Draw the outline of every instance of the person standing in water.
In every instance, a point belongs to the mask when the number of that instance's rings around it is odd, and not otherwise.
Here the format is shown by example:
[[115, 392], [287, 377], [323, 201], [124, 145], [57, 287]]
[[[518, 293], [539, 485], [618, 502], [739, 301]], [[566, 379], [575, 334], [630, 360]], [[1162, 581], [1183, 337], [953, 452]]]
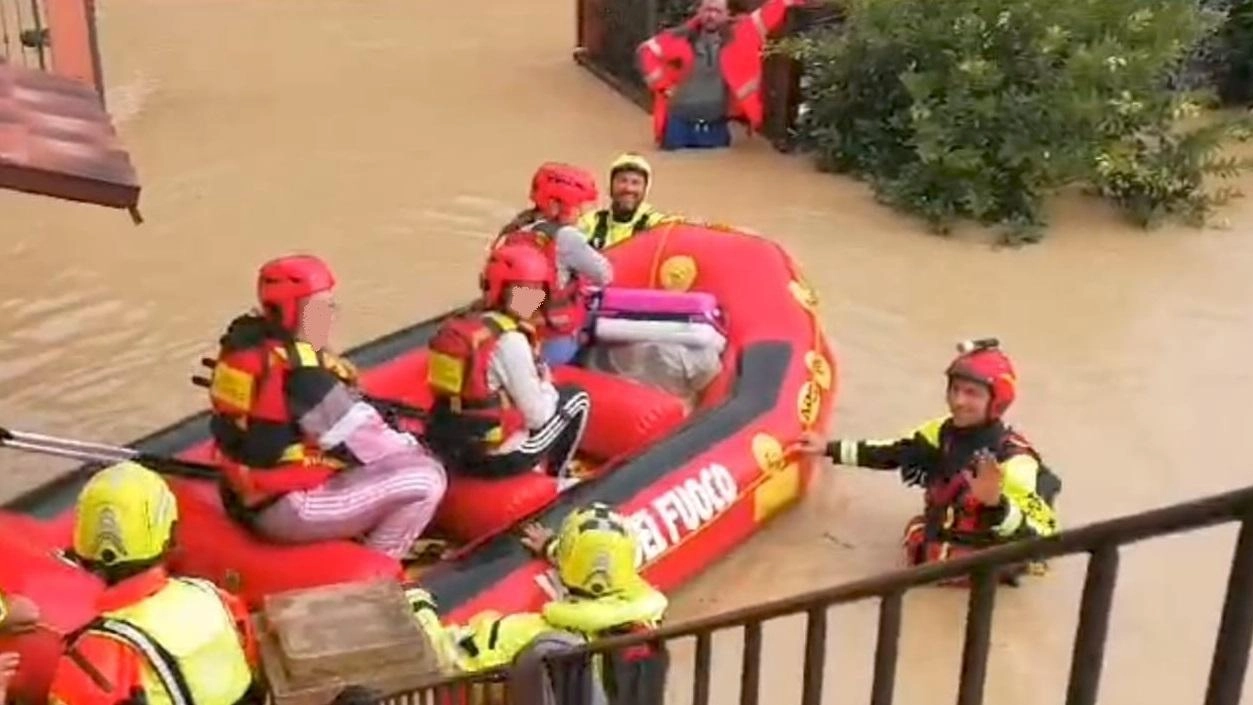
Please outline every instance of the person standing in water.
[[[445, 665], [462, 673], [473, 673], [511, 664], [510, 685], [515, 704], [551, 703], [544, 659], [600, 638], [644, 632], [659, 627], [668, 607], [668, 599], [641, 575], [637, 563], [637, 540], [625, 519], [608, 505], [595, 503], [571, 511], [556, 532], [535, 523], [524, 526], [523, 544], [538, 557], [544, 558], [555, 571], [561, 595], [545, 604], [540, 611], [503, 615], [492, 610], [473, 615], [465, 625], [442, 625], [434, 599], [421, 587], [406, 590], [417, 623], [429, 635]], [[619, 650], [595, 658], [604, 660], [595, 668], [579, 672], [581, 693], [588, 703], [618, 702], [651, 703], [662, 702], [669, 658], [664, 644]], [[597, 679], [586, 679], [589, 671], [599, 674]]]
[[646, 199], [653, 183], [653, 169], [643, 156], [633, 153], [624, 153], [614, 160], [609, 169], [609, 193], [611, 201], [609, 207], [586, 213], [579, 221], [579, 228], [587, 237], [592, 246], [599, 251], [620, 244], [635, 235], [656, 226], [670, 217], [656, 210]]
[[[838, 440], [827, 442], [815, 434], [807, 434], [792, 450], [811, 455], [823, 455], [840, 464], [883, 470], [899, 470], [905, 484], [924, 488], [924, 513], [910, 520], [903, 535], [908, 564], [914, 565], [956, 558], [985, 547], [1028, 538], [1054, 535], [1059, 527], [1053, 505], [1062, 481], [1044, 465], [1039, 454], [1025, 437], [1004, 423], [1003, 416], [1016, 398], [1017, 378], [1011, 360], [1000, 349], [996, 339], [960, 343], [958, 357], [946, 368], [948, 416], [926, 422], [907, 437], [888, 441]], [[1010, 583], [1033, 566], [1023, 565], [1008, 570], [1002, 577]]]
[[764, 118], [764, 105], [761, 92], [762, 54], [768, 35], [782, 26], [788, 9], [802, 4], [802, 0], [768, 0], [750, 13], [732, 17], [726, 0], [701, 0], [695, 16], [680, 27], [664, 30], [640, 45], [637, 55], [644, 82], [653, 93], [654, 138], [658, 146], [666, 150], [727, 147], [731, 142], [728, 119], [742, 120], [754, 131], [760, 131]]
[[223, 336], [210, 386], [211, 428], [218, 451], [225, 456], [223, 501], [233, 516], [270, 540], [295, 543], [365, 536], [364, 544], [398, 560], [405, 559], [434, 515], [447, 487], [444, 469], [410, 434], [394, 431], [356, 389], [353, 369], [327, 350], [335, 315], [335, 278], [326, 263], [314, 256], [294, 255], [271, 260], [260, 268], [257, 287], [260, 310], [234, 319]]

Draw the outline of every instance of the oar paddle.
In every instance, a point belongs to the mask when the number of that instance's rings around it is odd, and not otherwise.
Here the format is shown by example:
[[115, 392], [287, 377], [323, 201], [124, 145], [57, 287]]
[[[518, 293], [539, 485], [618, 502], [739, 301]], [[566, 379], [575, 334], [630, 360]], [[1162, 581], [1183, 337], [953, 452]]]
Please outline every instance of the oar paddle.
[[61, 438], [0, 427], [0, 447], [68, 458], [82, 461], [112, 464], [129, 460], [139, 463], [159, 473], [172, 476], [196, 479], [219, 479], [221, 475], [218, 467], [211, 464], [145, 453], [132, 448], [85, 441]]
[[[400, 402], [362, 394], [362, 398], [367, 402], [382, 411], [388, 411], [400, 416], [418, 420], [426, 420], [428, 413], [423, 409]], [[191, 379], [194, 384], [208, 389], [212, 383], [210, 379], [202, 376], [193, 376]], [[205, 357], [201, 359], [201, 364], [211, 369], [216, 365], [216, 359]]]

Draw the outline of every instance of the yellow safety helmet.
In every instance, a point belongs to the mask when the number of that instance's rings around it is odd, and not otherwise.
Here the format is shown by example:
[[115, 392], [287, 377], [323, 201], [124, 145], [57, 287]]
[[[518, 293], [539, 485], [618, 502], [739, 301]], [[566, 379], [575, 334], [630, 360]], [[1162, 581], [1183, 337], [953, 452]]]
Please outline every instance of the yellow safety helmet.
[[610, 182], [618, 172], [626, 170], [637, 172], [644, 176], [646, 182], [645, 195], [651, 188], [653, 180], [653, 172], [650, 164], [643, 156], [636, 153], [627, 152], [620, 155], [611, 163], [609, 174]]
[[574, 592], [590, 598], [613, 594], [626, 590], [640, 579], [636, 570], [637, 541], [624, 519], [605, 504], [595, 503], [569, 515], [563, 523], [556, 539], [554, 556], [561, 582]]
[[173, 527], [178, 517], [177, 502], [167, 484], [159, 475], [138, 463], [127, 461], [106, 468], [91, 478], [79, 495], [73, 539], [73, 549], [78, 558], [103, 566], [143, 562], [160, 557], [170, 545]]

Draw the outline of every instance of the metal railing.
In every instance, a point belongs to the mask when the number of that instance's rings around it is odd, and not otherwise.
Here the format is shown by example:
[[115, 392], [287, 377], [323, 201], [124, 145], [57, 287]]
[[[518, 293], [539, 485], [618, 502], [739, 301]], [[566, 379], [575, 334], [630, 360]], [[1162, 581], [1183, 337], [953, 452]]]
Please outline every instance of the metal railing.
[[[1234, 522], [1240, 523], [1202, 705], [1236, 705], [1240, 702], [1253, 634], [1253, 486], [1240, 490], [1085, 526], [1045, 539], [1025, 541], [989, 549], [950, 561], [894, 572], [632, 636], [607, 639], [548, 660], [548, 678], [561, 705], [583, 705], [587, 702], [585, 682], [580, 692], [567, 692], [587, 670], [590, 653], [613, 655], [644, 646], [663, 656], [676, 641], [695, 639], [692, 705], [710, 705], [712, 641], [714, 633], [737, 629], [743, 633], [739, 704], [761, 704], [762, 627], [768, 621], [795, 615], [805, 615], [803, 678], [799, 704], [820, 705], [823, 696], [829, 607], [870, 599], [880, 601], [870, 704], [891, 705], [894, 695], [904, 593], [915, 587], [966, 576], [971, 582], [956, 702], [960, 705], [982, 705], [999, 572], [1008, 566], [1078, 554], [1089, 553], [1064, 705], [1092, 705], [1097, 702], [1111, 608], [1118, 575], [1121, 548], [1134, 542]], [[508, 674], [495, 672], [449, 679], [415, 692], [395, 696], [387, 702], [397, 705], [509, 702], [528, 705], [511, 694], [512, 683], [501, 682]], [[609, 702], [615, 705], [659, 705], [664, 701], [657, 688], [650, 688], [641, 696], [611, 692]], [[764, 701], [771, 705], [792, 705], [775, 695]]]
[[46, 49], [48, 45], [49, 32], [42, 2], [38, 0], [0, 0], [0, 61], [25, 67], [47, 70], [48, 60]]
[[[692, 13], [693, 3], [688, 0], [575, 0], [577, 18], [575, 60], [609, 85], [645, 110], [651, 110], [651, 96], [640, 75], [635, 52], [638, 46], [662, 29], [675, 26]], [[802, 72], [799, 63], [787, 56], [772, 54], [763, 60], [763, 99], [765, 103], [764, 135], [781, 151], [792, 146], [794, 127], [802, 97], [800, 82]], [[792, 9], [781, 37], [839, 21], [839, 10], [830, 4]], [[733, 0], [729, 4], [733, 11], [749, 11], [761, 4], [762, 0]]]

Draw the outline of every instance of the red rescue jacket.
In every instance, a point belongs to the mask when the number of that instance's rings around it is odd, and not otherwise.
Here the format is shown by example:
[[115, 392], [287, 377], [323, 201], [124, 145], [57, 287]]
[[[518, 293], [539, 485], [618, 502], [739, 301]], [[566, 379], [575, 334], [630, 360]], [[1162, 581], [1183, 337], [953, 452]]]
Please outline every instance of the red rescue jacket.
[[[744, 119], [753, 131], [760, 130], [764, 119], [764, 105], [761, 97], [762, 53], [768, 35], [783, 25], [788, 7], [799, 6], [802, 0], [767, 0], [761, 6], [749, 13], [732, 18], [725, 35], [726, 40], [720, 53], [720, 63], [723, 77], [731, 94], [731, 113], [728, 118]], [[637, 55], [645, 83], [654, 93], [653, 112], [655, 142], [662, 144], [668, 112], [667, 91], [682, 84], [690, 73], [694, 55], [691, 38], [699, 30], [694, 18], [680, 27], [662, 31], [639, 46]]]

